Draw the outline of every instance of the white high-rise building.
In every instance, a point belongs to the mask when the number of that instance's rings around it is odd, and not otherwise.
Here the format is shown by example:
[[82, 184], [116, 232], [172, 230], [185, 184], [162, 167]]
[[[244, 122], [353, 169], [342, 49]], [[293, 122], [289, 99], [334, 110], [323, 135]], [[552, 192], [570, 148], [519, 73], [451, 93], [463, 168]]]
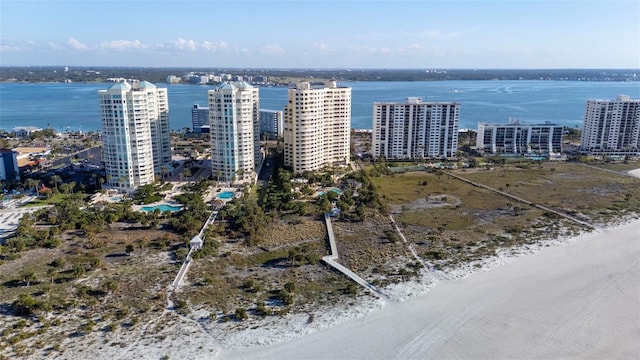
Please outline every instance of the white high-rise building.
[[260, 109], [259, 116], [259, 126], [261, 135], [271, 139], [282, 137], [283, 131], [283, 111], [263, 109]]
[[335, 81], [330, 81], [324, 84], [312, 84], [308, 82], [300, 82], [289, 87], [288, 94], [288, 104], [284, 110], [284, 163], [296, 172], [319, 170], [326, 166], [348, 165], [350, 157], [351, 96], [351, 88], [338, 86]]
[[612, 153], [638, 153], [640, 148], [640, 99], [632, 99], [628, 96], [624, 95], [619, 95], [616, 100], [587, 100], [584, 121], [581, 138], [581, 145], [583, 149], [590, 151]]
[[445, 158], [456, 156], [457, 151], [460, 104], [453, 102], [424, 102], [418, 97], [409, 97], [406, 102], [374, 102], [373, 107], [373, 122], [372, 149], [374, 159], [383, 156], [388, 159], [405, 159], [428, 158], [432, 157]]
[[259, 112], [259, 89], [244, 82], [221, 83], [215, 90], [208, 90], [210, 125], [210, 134], [212, 149], [212, 176], [219, 181], [248, 183], [255, 180], [257, 167], [261, 160], [258, 116]]
[[493, 153], [521, 154], [536, 153], [543, 154], [558, 153], [562, 152], [562, 142], [563, 126], [549, 123], [528, 125], [522, 124], [517, 120], [510, 119], [509, 124], [497, 124], [479, 123], [478, 126], [476, 144], [477, 150], [481, 150]]
[[102, 135], [106, 177], [105, 187], [117, 188], [125, 190], [131, 190], [143, 185], [154, 182], [155, 176], [161, 174], [163, 166], [167, 166], [171, 161], [171, 150], [168, 112], [169, 112], [167, 88], [159, 88], [148, 82], [144, 81], [139, 83], [118, 82], [108, 89], [98, 91], [102, 124]]
[[194, 104], [192, 108], [192, 128], [193, 132], [199, 134], [203, 132], [203, 128], [204, 126], [206, 130], [204, 132], [208, 132], [209, 126], [209, 107], [202, 107], [198, 104]]

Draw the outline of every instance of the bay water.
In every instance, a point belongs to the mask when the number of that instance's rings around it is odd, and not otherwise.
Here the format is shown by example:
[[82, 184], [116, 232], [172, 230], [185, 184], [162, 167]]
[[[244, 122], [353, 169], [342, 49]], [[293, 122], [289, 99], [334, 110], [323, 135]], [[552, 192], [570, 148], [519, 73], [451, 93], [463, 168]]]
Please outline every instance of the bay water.
[[[352, 87], [352, 129], [372, 129], [373, 102], [403, 102], [408, 97], [419, 97], [426, 101], [453, 101], [461, 103], [460, 122], [459, 127], [476, 129], [478, 122], [506, 123], [510, 117], [517, 118], [527, 124], [550, 122], [571, 127], [582, 127], [586, 101], [590, 99], [614, 99], [620, 94], [628, 95], [635, 99], [640, 99], [640, 82], [616, 82], [504, 80], [482, 81], [379, 82], [337, 82], [341, 86]], [[101, 131], [97, 90], [109, 88], [110, 83], [0, 83], [0, 129], [9, 130], [17, 126], [51, 127], [58, 131]], [[215, 86], [156, 84], [168, 88], [171, 129], [178, 130], [191, 127], [191, 109], [194, 104], [207, 105], [207, 92]], [[261, 87], [260, 92], [260, 108], [281, 110], [287, 104], [287, 87]]]

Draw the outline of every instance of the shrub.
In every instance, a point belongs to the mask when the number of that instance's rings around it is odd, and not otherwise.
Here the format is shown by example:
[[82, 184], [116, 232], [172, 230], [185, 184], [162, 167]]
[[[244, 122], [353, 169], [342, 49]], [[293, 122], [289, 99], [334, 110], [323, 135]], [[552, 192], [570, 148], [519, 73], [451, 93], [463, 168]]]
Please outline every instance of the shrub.
[[235, 317], [236, 319], [241, 321], [249, 318], [247, 314], [246, 309], [242, 308], [237, 308], [235, 311]]
[[284, 288], [287, 292], [292, 293], [295, 289], [295, 284], [291, 282], [287, 282], [284, 286]]

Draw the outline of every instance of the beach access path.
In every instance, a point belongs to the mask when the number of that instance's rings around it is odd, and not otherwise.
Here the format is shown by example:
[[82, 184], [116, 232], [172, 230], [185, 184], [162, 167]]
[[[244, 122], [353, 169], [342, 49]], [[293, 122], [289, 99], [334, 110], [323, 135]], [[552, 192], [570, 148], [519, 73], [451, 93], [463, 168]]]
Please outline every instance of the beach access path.
[[326, 263], [352, 280], [370, 291], [375, 295], [389, 299], [393, 297], [381, 289], [368, 282], [364, 279], [337, 261], [339, 257], [335, 237], [332, 226], [330, 213], [325, 213], [325, 222], [327, 229], [328, 237], [330, 245], [331, 254], [323, 257], [322, 260]]

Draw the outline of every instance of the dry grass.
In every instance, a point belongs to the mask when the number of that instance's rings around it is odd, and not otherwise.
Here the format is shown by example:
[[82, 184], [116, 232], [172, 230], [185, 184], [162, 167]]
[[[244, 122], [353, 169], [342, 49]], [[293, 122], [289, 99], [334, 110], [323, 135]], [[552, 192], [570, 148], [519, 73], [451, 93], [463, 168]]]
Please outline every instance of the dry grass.
[[606, 216], [602, 216], [606, 210], [617, 211], [624, 208], [634, 211], [640, 211], [640, 179], [632, 178], [603, 171], [598, 171], [578, 164], [568, 163], [545, 163], [542, 168], [520, 169], [511, 167], [489, 171], [482, 171], [459, 174], [468, 179], [495, 188], [500, 189], [527, 200], [574, 214], [582, 214], [595, 221], [606, 221]]
[[[11, 354], [16, 355], [39, 352], [46, 357], [52, 350], [52, 344], [60, 344], [62, 339], [96, 332], [104, 336], [112, 331], [103, 329], [111, 325], [117, 328], [132, 329], [146, 317], [163, 309], [165, 305], [164, 290], [173, 279], [177, 270], [165, 248], [157, 249], [153, 247], [157, 238], [166, 237], [169, 242], [177, 243], [181, 241], [174, 234], [150, 230], [114, 230], [89, 238], [85, 238], [72, 233], [63, 234], [62, 246], [56, 249], [36, 249], [24, 252], [18, 260], [3, 262], [0, 266], [0, 297], [5, 310], [21, 294], [28, 294], [36, 300], [52, 304], [52, 310], [29, 319], [25, 328], [38, 334], [16, 342], [20, 332], [12, 330], [15, 325], [23, 321], [22, 317], [13, 316], [7, 311], [0, 318], [0, 331], [9, 331], [0, 340], [0, 354]], [[37, 280], [27, 287], [19, 278], [18, 268], [34, 270]], [[75, 264], [81, 264], [88, 270], [78, 276], [73, 273]], [[61, 268], [54, 268], [49, 264], [56, 259], [64, 259], [65, 265]], [[135, 250], [130, 257], [125, 254], [126, 244], [135, 244]], [[136, 240], [148, 237], [147, 246], [140, 248]], [[114, 289], [108, 290], [102, 285], [109, 280], [116, 284]]]
[[[455, 265], [460, 261], [472, 261], [494, 253], [500, 247], [529, 243], [562, 235], [578, 233], [579, 227], [566, 220], [561, 220], [540, 210], [484, 189], [477, 188], [445, 175], [439, 176], [433, 173], [409, 172], [374, 179], [384, 198], [394, 205], [396, 219], [404, 228], [405, 234], [423, 257], [439, 266]], [[597, 222], [607, 222], [622, 214], [640, 211], [640, 180], [603, 171], [598, 171], [578, 164], [566, 163], [546, 163], [541, 166], [519, 167], [509, 165], [493, 169], [457, 170], [456, 174], [468, 179], [509, 193], [519, 197]], [[434, 205], [430, 200], [434, 194], [445, 194], [447, 199], [459, 199], [460, 201]]]

